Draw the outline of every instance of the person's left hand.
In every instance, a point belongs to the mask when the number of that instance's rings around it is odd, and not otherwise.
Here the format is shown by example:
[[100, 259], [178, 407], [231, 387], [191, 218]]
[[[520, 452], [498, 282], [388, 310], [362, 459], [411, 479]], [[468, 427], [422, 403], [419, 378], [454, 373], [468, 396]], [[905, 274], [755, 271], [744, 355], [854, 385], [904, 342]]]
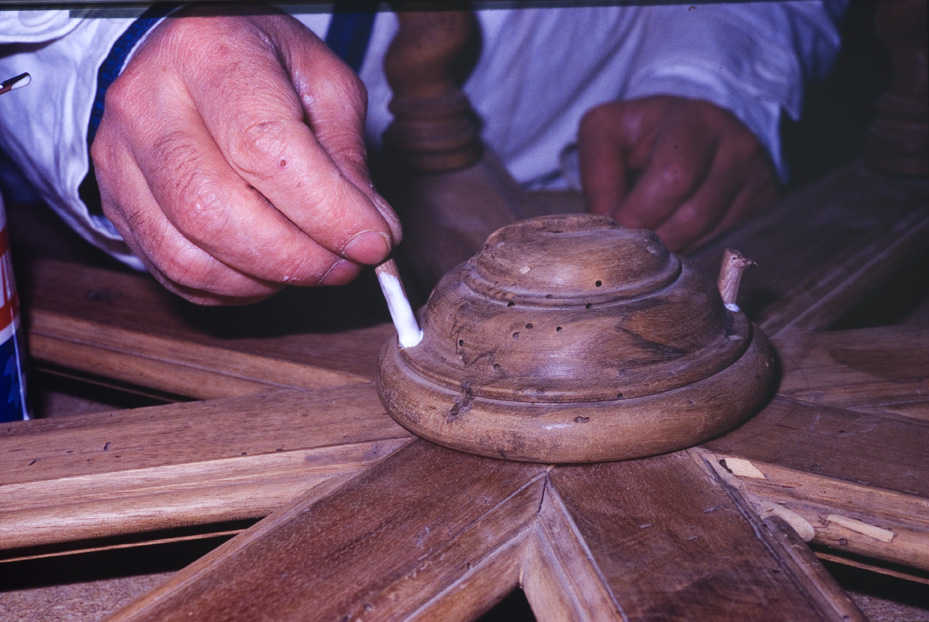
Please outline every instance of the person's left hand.
[[672, 252], [687, 250], [730, 227], [775, 199], [778, 189], [776, 174], [765, 150], [751, 131], [732, 114], [708, 102], [669, 96], [657, 96], [636, 100], [603, 104], [589, 111], [581, 121], [579, 132], [579, 149], [582, 185], [592, 213], [611, 216], [624, 226], [654, 230]]

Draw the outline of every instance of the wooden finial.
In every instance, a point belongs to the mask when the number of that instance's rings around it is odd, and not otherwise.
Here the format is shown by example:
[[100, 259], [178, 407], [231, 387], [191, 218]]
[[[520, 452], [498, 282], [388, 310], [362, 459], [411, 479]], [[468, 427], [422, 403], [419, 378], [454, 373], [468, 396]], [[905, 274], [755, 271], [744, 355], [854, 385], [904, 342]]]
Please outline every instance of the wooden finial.
[[736, 312], [740, 310], [736, 302], [743, 272], [749, 267], [758, 264], [754, 261], [744, 257], [740, 252], [734, 249], [727, 248], [724, 255], [717, 284], [723, 302], [727, 309]]

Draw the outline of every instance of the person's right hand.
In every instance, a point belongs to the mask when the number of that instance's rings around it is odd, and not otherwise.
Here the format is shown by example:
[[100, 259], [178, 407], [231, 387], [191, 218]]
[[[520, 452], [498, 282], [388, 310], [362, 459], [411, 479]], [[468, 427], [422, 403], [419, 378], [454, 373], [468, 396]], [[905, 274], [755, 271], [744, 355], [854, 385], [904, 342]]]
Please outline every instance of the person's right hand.
[[199, 304], [243, 303], [264, 298], [288, 284], [305, 285], [344, 284], [355, 277], [363, 264], [376, 264], [385, 258], [400, 238], [400, 223], [388, 204], [373, 189], [365, 163], [363, 133], [367, 94], [360, 80], [315, 35], [287, 15], [211, 16], [208, 8], [176, 14], [155, 27], [108, 90], [103, 118], [91, 149], [105, 213], [132, 249], [167, 288]]

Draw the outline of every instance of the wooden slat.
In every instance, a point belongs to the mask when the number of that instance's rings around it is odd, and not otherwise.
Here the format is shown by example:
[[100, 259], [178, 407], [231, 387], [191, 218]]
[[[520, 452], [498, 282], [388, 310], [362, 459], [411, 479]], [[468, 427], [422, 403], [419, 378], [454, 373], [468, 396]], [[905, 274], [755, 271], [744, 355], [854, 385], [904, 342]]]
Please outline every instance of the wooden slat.
[[313, 392], [287, 391], [257, 396], [162, 406], [126, 411], [3, 424], [0, 428], [0, 547], [7, 549], [246, 518], [261, 518], [303, 492], [332, 478], [346, 478], [395, 451], [412, 437], [385, 414], [371, 384]]
[[[621, 613], [617, 619], [638, 620], [835, 620], [864, 619], [834, 582], [818, 573], [814, 561], [797, 557], [782, 537], [729, 494], [695, 454], [680, 453], [643, 460], [581, 467], [559, 467], [551, 473], [553, 503], [542, 509], [557, 513], [542, 520], [571, 523], [577, 538], [582, 538], [604, 589], [610, 592]], [[567, 584], [548, 584], [549, 589], [571, 589]], [[591, 619], [596, 619], [596, 611], [590, 611]]]
[[864, 171], [859, 162], [854, 162], [810, 186], [785, 198], [744, 225], [695, 253], [692, 259], [706, 274], [716, 276], [724, 248], [732, 246], [757, 262], [759, 267], [746, 271], [738, 301], [753, 320], [759, 323], [770, 338], [789, 328], [817, 329], [826, 327], [896, 269], [924, 253], [929, 237], [929, 183], [923, 180], [901, 180], [877, 176]]
[[39, 259], [26, 267], [29, 286], [24, 294], [30, 353], [34, 360], [184, 396], [205, 399], [262, 392], [281, 387], [318, 388], [372, 380], [380, 347], [394, 334], [378, 291], [366, 278], [345, 290], [291, 290], [255, 306], [238, 308], [200, 308], [172, 296], [150, 277]]
[[589, 621], [626, 620], [625, 614], [604, 578], [584, 539], [556, 491], [550, 485], [541, 506], [539, 519], [534, 527], [522, 576], [522, 587], [537, 619], [543, 622], [564, 620]]
[[920, 210], [901, 218], [886, 230], [873, 232], [868, 238], [832, 251], [829, 256], [821, 265], [807, 268], [808, 279], [802, 282], [788, 295], [759, 315], [758, 320], [764, 331], [772, 337], [786, 330], [809, 330], [826, 328], [841, 317], [845, 312], [896, 270], [924, 252], [929, 236], [929, 212]]
[[37, 360], [102, 377], [192, 398], [205, 399], [254, 394], [282, 388], [318, 388], [364, 382], [368, 380], [352, 374], [239, 352], [232, 352], [221, 346], [207, 345], [128, 330], [98, 322], [40, 311], [32, 313], [29, 336], [30, 352]]
[[929, 424], [917, 419], [882, 417], [840, 409], [807, 405], [787, 398], [777, 397], [760, 413], [739, 428], [703, 446], [715, 452], [780, 466], [829, 478], [925, 498], [929, 498], [929, 462], [926, 458], [926, 449], [929, 445]]
[[788, 522], [804, 539], [834, 549], [838, 554], [857, 555], [929, 571], [929, 499], [882, 490], [755, 461], [717, 454], [706, 453], [703, 459], [717, 471], [719, 476], [741, 490], [761, 516], [777, 516]]
[[929, 461], [925, 458], [929, 441], [929, 421], [879, 413], [866, 413], [802, 403], [779, 396], [761, 413], [740, 428], [705, 445], [716, 454], [727, 457], [727, 468], [735, 474], [755, 499], [763, 501], [772, 512], [785, 507], [796, 520], [794, 526], [810, 540], [835, 549], [838, 553], [863, 555], [873, 559], [929, 570]]
[[874, 413], [876, 417], [882, 412], [896, 413], [929, 421], [929, 325], [873, 328], [820, 333], [791, 333], [774, 342], [783, 368], [783, 377], [779, 390], [780, 394], [801, 402]]
[[115, 615], [112, 620], [222, 620], [399, 619], [447, 620], [470, 619], [492, 605], [516, 585], [527, 533], [541, 501], [547, 467], [476, 458], [417, 441], [316, 503], [303, 499], [267, 519], [198, 561], [143, 598]]

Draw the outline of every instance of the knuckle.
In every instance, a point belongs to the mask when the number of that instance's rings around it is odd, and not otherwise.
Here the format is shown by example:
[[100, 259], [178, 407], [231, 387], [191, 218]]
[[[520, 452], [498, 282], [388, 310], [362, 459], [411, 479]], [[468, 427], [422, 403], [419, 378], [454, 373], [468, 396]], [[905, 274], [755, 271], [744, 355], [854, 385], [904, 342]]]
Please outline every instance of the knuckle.
[[222, 243], [222, 239], [229, 223], [229, 212], [225, 194], [218, 187], [218, 183], [194, 168], [183, 178], [178, 180], [173, 199], [176, 203], [176, 208], [172, 212], [172, 220], [176, 228], [199, 245], [210, 246]]
[[749, 131], [739, 128], [739, 130], [732, 132], [729, 138], [730, 147], [736, 157], [743, 158], [758, 158], [764, 156], [764, 150], [757, 138]]
[[594, 107], [588, 110], [582, 117], [580, 123], [580, 133], [586, 135], [598, 132], [605, 126], [612, 123], [619, 109], [616, 103], [606, 103]]
[[367, 151], [363, 139], [360, 134], [345, 128], [330, 128], [318, 133], [320, 142], [326, 145], [328, 153], [332, 160], [340, 164], [348, 164], [356, 168], [366, 168]]
[[366, 106], [368, 97], [367, 90], [362, 80], [352, 71], [341, 63], [333, 66], [333, 73], [330, 78], [318, 81], [315, 88], [318, 92], [323, 93], [330, 97], [343, 101], [355, 106]]
[[690, 204], [681, 207], [675, 214], [673, 220], [678, 229], [692, 235], [701, 231], [705, 226], [711, 222], [712, 218], [710, 211], [707, 207]]
[[273, 178], [286, 164], [289, 137], [293, 135], [295, 130], [293, 121], [282, 119], [262, 119], [244, 124], [241, 130], [234, 133], [229, 143], [229, 155], [231, 162], [244, 171], [261, 179]]
[[[307, 195], [312, 202], [308, 209], [312, 216], [312, 222], [327, 232], [326, 238], [337, 238], [344, 234], [349, 234], [355, 231], [357, 224], [355, 220], [357, 213], [352, 208], [356, 199], [353, 195], [351, 184], [337, 170], [332, 176], [324, 175], [318, 176], [313, 182]], [[337, 244], [336, 240], [332, 240], [331, 244]], [[329, 250], [339, 250], [338, 247]]]
[[688, 195], [692, 188], [695, 176], [695, 171], [690, 167], [683, 163], [671, 163], [662, 167], [659, 172], [659, 182], [665, 194], [675, 198], [680, 198]]
[[191, 154], [182, 141], [166, 136], [155, 147], [160, 168], [154, 178], [158, 180], [153, 188], [157, 200], [168, 219], [181, 234], [200, 245], [219, 244], [229, 223], [230, 215], [228, 192], [223, 186], [221, 180], [210, 174], [208, 167], [201, 166], [199, 158]]

